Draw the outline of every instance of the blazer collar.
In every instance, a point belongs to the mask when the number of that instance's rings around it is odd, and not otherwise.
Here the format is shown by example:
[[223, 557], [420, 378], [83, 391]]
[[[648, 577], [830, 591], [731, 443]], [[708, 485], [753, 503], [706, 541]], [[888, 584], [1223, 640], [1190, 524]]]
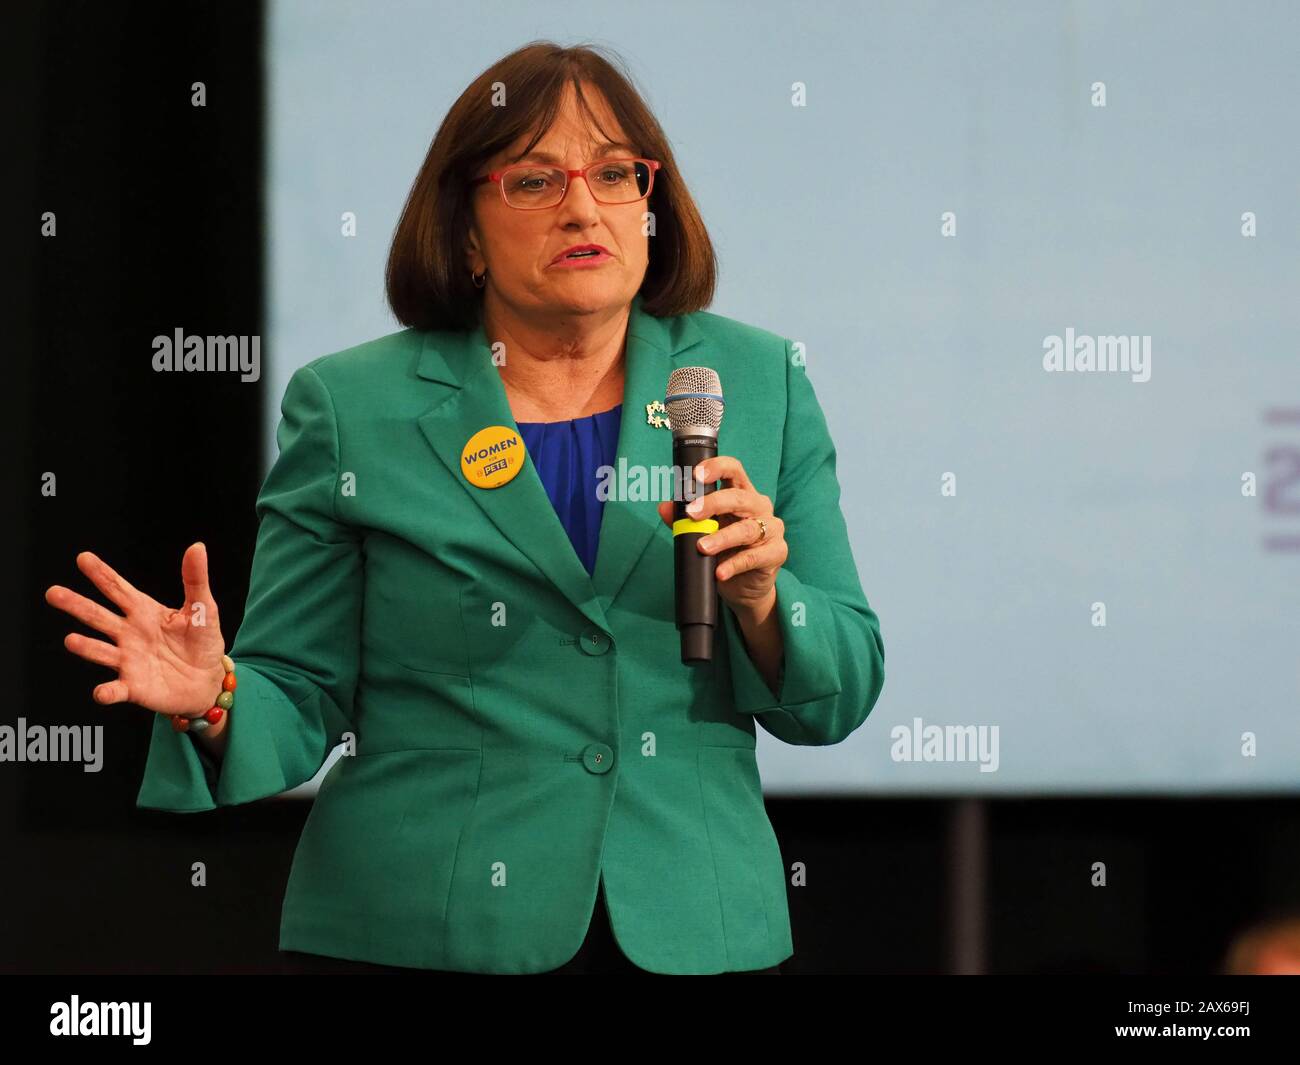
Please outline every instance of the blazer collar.
[[[491, 359], [491, 346], [481, 324], [465, 332], [427, 331], [416, 370], [418, 377], [450, 386], [418, 420], [419, 428], [438, 457], [506, 539], [527, 556], [548, 579], [594, 624], [609, 632], [606, 612], [661, 522], [654, 500], [607, 499], [604, 505], [595, 571], [590, 576], [579, 558], [543, 486], [530, 455], [515, 478], [498, 489], [479, 489], [462, 476], [460, 459], [464, 446], [473, 434], [486, 426], [503, 425], [517, 429], [500, 376]], [[625, 357], [625, 387], [615, 469], [671, 465], [672, 433], [648, 423], [645, 406], [653, 400], [663, 401], [668, 379], [680, 355], [699, 344], [703, 336], [690, 315], [659, 319], [644, 312], [639, 293], [633, 300], [628, 324]]]

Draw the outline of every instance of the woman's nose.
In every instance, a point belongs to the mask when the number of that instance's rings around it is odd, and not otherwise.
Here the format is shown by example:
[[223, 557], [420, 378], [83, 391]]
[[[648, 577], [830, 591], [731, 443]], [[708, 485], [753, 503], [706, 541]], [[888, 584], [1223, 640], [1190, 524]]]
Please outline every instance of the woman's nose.
[[559, 206], [560, 222], [579, 221], [585, 224], [597, 219], [599, 206], [584, 177], [578, 176], [571, 179], [564, 198]]

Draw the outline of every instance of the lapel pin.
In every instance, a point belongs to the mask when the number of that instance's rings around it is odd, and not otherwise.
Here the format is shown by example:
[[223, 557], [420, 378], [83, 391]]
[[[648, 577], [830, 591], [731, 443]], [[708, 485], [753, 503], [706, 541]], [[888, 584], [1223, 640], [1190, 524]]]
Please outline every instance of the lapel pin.
[[660, 401], [656, 400], [646, 405], [647, 417], [647, 423], [655, 427], [671, 428], [665, 405]]
[[461, 456], [462, 473], [471, 484], [484, 489], [495, 489], [511, 481], [521, 470], [525, 455], [525, 450], [522, 439], [516, 430], [501, 424], [484, 428], [477, 432], [467, 441]]

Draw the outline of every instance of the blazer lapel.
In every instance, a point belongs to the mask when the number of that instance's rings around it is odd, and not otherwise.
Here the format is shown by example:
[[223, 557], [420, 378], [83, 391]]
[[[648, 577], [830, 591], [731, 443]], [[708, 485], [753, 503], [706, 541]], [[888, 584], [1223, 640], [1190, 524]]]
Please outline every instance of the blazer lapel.
[[[517, 429], [499, 373], [491, 360], [491, 347], [481, 324], [469, 332], [427, 332], [416, 372], [419, 377], [451, 386], [450, 390], [418, 420], [419, 428], [440, 460], [506, 539], [521, 551], [594, 624], [609, 631], [605, 610], [615, 598], [660, 521], [653, 500], [633, 501], [615, 497], [605, 501], [595, 571], [590, 576], [578, 557], [530, 458], [511, 481], [497, 489], [481, 489], [468, 482], [461, 470], [461, 454], [471, 435], [490, 425], [502, 425]], [[640, 295], [633, 300], [625, 353], [625, 388], [615, 468], [671, 464], [671, 433], [648, 424], [644, 404], [663, 399], [675, 356], [698, 342], [701, 334], [689, 317], [658, 319], [642, 312]]]
[[[665, 320], [644, 313], [639, 295], [634, 299], [627, 336], [624, 396], [615, 471], [645, 469], [648, 486], [658, 482], [650, 474], [655, 466], [666, 467], [672, 463], [672, 434], [668, 428], [650, 425], [645, 407], [653, 400], [664, 401], [670, 373], [679, 364], [676, 357], [699, 342], [701, 333], [688, 315]], [[620, 493], [605, 501], [593, 581], [603, 607], [607, 609], [617, 596], [660, 523], [656, 499], [627, 500]]]

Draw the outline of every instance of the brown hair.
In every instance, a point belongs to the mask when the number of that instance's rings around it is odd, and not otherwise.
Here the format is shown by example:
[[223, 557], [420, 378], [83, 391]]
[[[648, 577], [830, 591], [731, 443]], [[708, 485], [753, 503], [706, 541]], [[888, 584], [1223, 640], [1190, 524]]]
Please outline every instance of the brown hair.
[[[581, 88], [586, 82], [598, 89], [639, 153], [662, 162], [646, 209], [654, 213], [655, 232], [641, 293], [643, 310], [660, 318], [700, 311], [712, 303], [717, 273], [717, 258], [701, 216], [680, 175], [666, 135], [632, 84], [620, 58], [598, 46], [561, 47], [549, 41], [533, 41], [496, 62], [470, 84], [451, 107], [437, 131], [409, 193], [393, 237], [385, 273], [388, 303], [401, 324], [423, 330], [462, 330], [475, 327], [480, 311], [481, 291], [472, 284], [465, 263], [472, 195], [469, 184], [490, 158], [533, 129], [535, 133], [524, 152], [529, 151], [553, 123], [567, 82], [573, 83], [580, 106], [603, 135]], [[507, 85], [513, 107], [493, 107], [494, 84]]]

